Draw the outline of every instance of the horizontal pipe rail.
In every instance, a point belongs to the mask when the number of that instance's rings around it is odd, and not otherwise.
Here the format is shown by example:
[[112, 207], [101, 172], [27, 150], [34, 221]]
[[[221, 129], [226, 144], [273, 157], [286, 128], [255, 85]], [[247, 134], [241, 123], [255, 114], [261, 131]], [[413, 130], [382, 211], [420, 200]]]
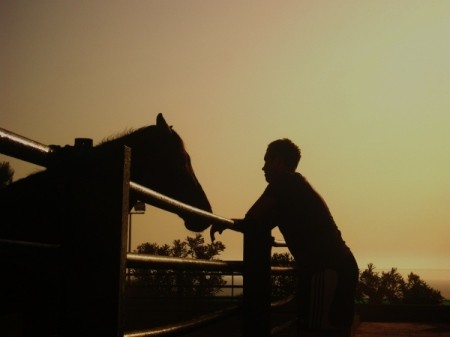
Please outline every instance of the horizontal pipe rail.
[[178, 214], [187, 214], [201, 217], [210, 221], [213, 223], [226, 225], [228, 228], [232, 228], [234, 225], [234, 221], [211, 213], [194, 207], [166, 196], [158, 192], [152, 190], [146, 187], [134, 182], [130, 181], [130, 189], [138, 193], [142, 200], [140, 201], [148, 202], [148, 200], [157, 202], [163, 208], [168, 211], [174, 212]]
[[[141, 268], [144, 269], [176, 269], [191, 270], [210, 271], [233, 272], [243, 273], [243, 261], [229, 261], [207, 260], [196, 259], [165, 256], [144, 254], [127, 253], [127, 267], [137, 269]], [[293, 267], [288, 267], [272, 266], [271, 269], [273, 275], [296, 273], [296, 269]]]
[[295, 267], [285, 267], [275, 266], [271, 266], [271, 273], [274, 274], [278, 275], [283, 274], [295, 274], [297, 270]]
[[297, 299], [297, 293], [293, 293], [295, 294], [290, 295], [283, 299], [276, 301], [271, 302], [271, 308], [276, 308], [285, 306], [290, 303]]
[[287, 245], [285, 241], [277, 240], [274, 239], [272, 245], [274, 247], [287, 247]]
[[243, 262], [241, 261], [227, 261], [205, 260], [187, 258], [183, 258], [163, 256], [142, 254], [127, 253], [127, 267], [130, 268], [166, 269], [201, 270], [230, 272], [228, 271], [242, 272]]
[[42, 249], [53, 249], [53, 250], [62, 248], [61, 247], [61, 245], [57, 244], [40, 243], [36, 242], [21, 241], [17, 240], [0, 239], [0, 246], [15, 248], [21, 248]]
[[191, 320], [177, 324], [145, 330], [125, 332], [124, 337], [140, 337], [163, 336], [178, 336], [185, 333], [190, 332], [199, 328], [235, 314], [240, 310], [240, 306], [234, 306], [219, 310], [209, 314], [203, 315]]
[[275, 336], [280, 334], [284, 331], [290, 328], [295, 327], [298, 323], [298, 318], [294, 318], [294, 319], [289, 320], [282, 324], [274, 327], [271, 330], [270, 334], [271, 336]]
[[51, 147], [35, 141], [2, 128], [0, 128], [0, 152], [6, 155], [38, 165], [42, 166], [46, 166], [48, 154], [52, 151]]

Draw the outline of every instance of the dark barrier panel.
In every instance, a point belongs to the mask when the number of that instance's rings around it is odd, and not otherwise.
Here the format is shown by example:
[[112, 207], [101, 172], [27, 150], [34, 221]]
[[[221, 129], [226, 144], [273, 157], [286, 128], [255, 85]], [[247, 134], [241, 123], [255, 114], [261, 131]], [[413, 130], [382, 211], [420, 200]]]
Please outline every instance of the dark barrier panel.
[[271, 269], [271, 250], [272, 242], [271, 231], [269, 227], [262, 224], [252, 224], [245, 229], [244, 236], [244, 249], [243, 308], [243, 337], [250, 337], [256, 336], [261, 337], [266, 337], [270, 336], [271, 326], [271, 319], [270, 311], [271, 301], [270, 297], [271, 293], [270, 275]]
[[[64, 185], [59, 195], [54, 189], [36, 191], [44, 196], [55, 195], [47, 200], [57, 200], [55, 204], [43, 205], [38, 211], [43, 215], [30, 228], [53, 228], [58, 231], [57, 242], [48, 243], [23, 241], [6, 237], [0, 238], [1, 278], [2, 313], [11, 314], [17, 317], [17, 326], [28, 336], [123, 336], [122, 307], [125, 281], [130, 159], [130, 149], [126, 148], [118, 152], [106, 154], [99, 158], [91, 157], [89, 144], [83, 143], [70, 148], [53, 161], [58, 167], [61, 179], [57, 181]], [[0, 150], [6, 154], [42, 165], [51, 155], [47, 147], [19, 136], [5, 140], [2, 133]], [[52, 223], [52, 227], [45, 227], [43, 223]], [[47, 182], [51, 184], [56, 181], [51, 179]], [[30, 207], [23, 210], [30, 213]], [[83, 146], [80, 153], [78, 145]], [[9, 151], [24, 152], [18, 154]]]
[[127, 235], [128, 204], [130, 165], [130, 148], [125, 148], [124, 152], [111, 154], [100, 166], [95, 166], [76, 177], [72, 184], [75, 188], [66, 239], [63, 245], [64, 272], [61, 324], [62, 336], [123, 336], [122, 310], [125, 282]]

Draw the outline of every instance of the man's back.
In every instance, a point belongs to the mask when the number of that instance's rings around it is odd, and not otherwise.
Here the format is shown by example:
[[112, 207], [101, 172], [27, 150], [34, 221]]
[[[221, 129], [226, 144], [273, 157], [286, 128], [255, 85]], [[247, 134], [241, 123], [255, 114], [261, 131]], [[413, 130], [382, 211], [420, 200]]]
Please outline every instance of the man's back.
[[335, 265], [342, 254], [344, 254], [349, 251], [345, 244], [330, 212], [323, 198], [319, 195], [302, 175], [298, 173], [287, 174], [281, 178], [269, 184], [265, 192], [270, 196], [274, 197], [276, 201], [275, 205], [277, 217], [277, 224], [293, 256], [300, 265], [308, 264], [317, 267], [329, 267]]

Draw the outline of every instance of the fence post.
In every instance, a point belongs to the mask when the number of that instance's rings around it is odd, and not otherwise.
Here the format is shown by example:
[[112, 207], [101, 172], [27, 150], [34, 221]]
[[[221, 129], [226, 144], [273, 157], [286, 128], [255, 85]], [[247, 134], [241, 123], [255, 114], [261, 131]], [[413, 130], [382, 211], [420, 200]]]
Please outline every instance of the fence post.
[[69, 210], [65, 235], [63, 246], [62, 287], [60, 322], [60, 336], [123, 336], [122, 310], [125, 282], [126, 252], [130, 165], [130, 149], [126, 148], [118, 153], [102, 155], [98, 158], [89, 158], [78, 163], [71, 169], [73, 175]]
[[271, 324], [271, 315], [270, 311], [271, 295], [271, 284], [270, 280], [271, 264], [271, 247], [272, 241], [270, 228], [261, 224], [249, 224], [246, 228], [244, 234], [244, 268], [243, 272], [244, 276], [243, 283], [243, 337], [266, 337], [270, 336]]

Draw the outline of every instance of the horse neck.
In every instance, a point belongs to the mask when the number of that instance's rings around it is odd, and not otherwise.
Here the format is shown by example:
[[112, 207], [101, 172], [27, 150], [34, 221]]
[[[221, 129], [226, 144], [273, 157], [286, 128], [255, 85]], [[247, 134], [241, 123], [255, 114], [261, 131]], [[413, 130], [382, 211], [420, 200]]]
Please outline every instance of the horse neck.
[[155, 142], [152, 130], [152, 126], [148, 127], [144, 127], [113, 139], [108, 140], [96, 146], [99, 151], [110, 151], [119, 150], [126, 146], [127, 146], [133, 149], [134, 147], [137, 151], [141, 147], [150, 146]]

